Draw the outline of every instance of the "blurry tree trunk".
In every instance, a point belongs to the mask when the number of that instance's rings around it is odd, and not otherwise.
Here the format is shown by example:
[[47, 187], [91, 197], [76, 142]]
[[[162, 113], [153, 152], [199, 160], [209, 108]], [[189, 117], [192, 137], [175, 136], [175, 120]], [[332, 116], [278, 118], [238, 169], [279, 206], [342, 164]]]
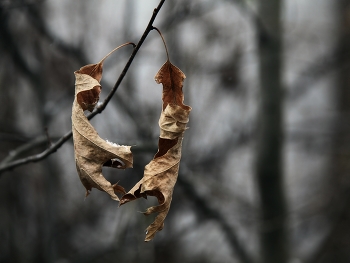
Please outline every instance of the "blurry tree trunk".
[[256, 166], [256, 179], [261, 205], [261, 227], [259, 232], [261, 255], [261, 262], [268, 263], [274, 262], [279, 263], [287, 262], [288, 258], [287, 247], [286, 220], [286, 203], [283, 185], [283, 158], [282, 154], [283, 150], [283, 110], [283, 93], [281, 80], [282, 66], [282, 48], [280, 15], [281, 5], [281, 0], [274, 0], [266, 1], [260, 0], [259, 5], [257, 19], [257, 28], [260, 83], [260, 102], [258, 120], [258, 132]]
[[350, 209], [349, 205], [350, 201], [350, 124], [349, 120], [350, 110], [350, 0], [337, 0], [334, 17], [338, 19], [338, 24], [336, 50], [336, 68], [339, 69], [336, 76], [335, 95], [335, 117], [333, 130], [331, 162], [329, 177], [331, 188], [332, 201], [330, 214], [330, 229], [329, 233], [313, 257], [309, 262], [320, 263], [336, 262], [339, 263], [346, 263], [350, 262], [350, 254], [349, 250], [350, 244]]
[[[337, 192], [341, 194], [341, 201], [344, 205], [343, 207], [348, 210], [348, 217], [350, 214], [350, 210], [347, 202], [349, 199], [344, 199], [344, 197], [349, 197], [350, 183], [350, 178], [349, 174], [350, 170], [350, 124], [349, 120], [350, 108], [350, 0], [337, 0], [337, 12], [334, 17], [338, 17], [338, 25], [337, 50], [336, 57], [338, 72], [336, 82], [335, 97], [336, 119], [334, 128], [335, 130], [333, 140], [333, 156], [332, 165], [333, 163], [331, 178], [332, 180], [336, 179]], [[347, 233], [342, 233], [342, 235], [350, 235], [350, 226], [347, 226]], [[350, 236], [346, 239], [350, 242]]]

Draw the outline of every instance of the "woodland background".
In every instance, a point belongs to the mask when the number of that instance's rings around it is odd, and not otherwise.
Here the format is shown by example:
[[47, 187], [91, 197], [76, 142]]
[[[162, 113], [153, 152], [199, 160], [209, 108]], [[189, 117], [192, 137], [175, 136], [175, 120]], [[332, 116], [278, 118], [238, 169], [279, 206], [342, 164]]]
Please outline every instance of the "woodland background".
[[[187, 76], [184, 85], [185, 103], [192, 106], [189, 127], [185, 134], [179, 177], [174, 193], [172, 205], [163, 229], [152, 242], [144, 243], [144, 230], [154, 219], [138, 213], [155, 203], [154, 199], [136, 201], [121, 207], [106, 194], [95, 189], [84, 201], [85, 192], [76, 171], [71, 140], [43, 161], [28, 164], [0, 174], [0, 262], [54, 262], [58, 263], [113, 262], [198, 262], [341, 263], [350, 262], [350, 224], [349, 220], [350, 118], [350, 0], [287, 0], [283, 1], [229, 0], [166, 0], [154, 24], [161, 30], [167, 42], [171, 59]], [[13, 160], [42, 152], [48, 146], [47, 133], [53, 142], [71, 129], [71, 106], [74, 99], [74, 71], [87, 64], [96, 63], [113, 48], [129, 40], [137, 43], [159, 1], [153, 0], [0, 0], [0, 167]], [[154, 76], [166, 59], [163, 43], [156, 32], [151, 32], [136, 57], [119, 89], [105, 111], [91, 121], [101, 137], [120, 144], [134, 145], [134, 169], [123, 171], [105, 168], [104, 173], [111, 182], [119, 182], [129, 190], [142, 176], [144, 167], [156, 154], [162, 87], [154, 82]], [[132, 47], [124, 47], [105, 62], [101, 101], [113, 86], [132, 51]], [[274, 33], [277, 40], [270, 53], [281, 61], [270, 70], [262, 61], [270, 59], [262, 47]], [[277, 102], [280, 123], [265, 119], [263, 100]], [[268, 130], [275, 127], [280, 133], [272, 139], [279, 145], [266, 144], [259, 123]], [[276, 177], [261, 183], [259, 171], [276, 167]], [[264, 88], [269, 80], [279, 93]], [[272, 7], [267, 4], [281, 5], [280, 14]], [[264, 153], [265, 149], [274, 151], [276, 158]], [[273, 194], [271, 199], [264, 199], [263, 193]], [[278, 213], [270, 218], [269, 211]]]

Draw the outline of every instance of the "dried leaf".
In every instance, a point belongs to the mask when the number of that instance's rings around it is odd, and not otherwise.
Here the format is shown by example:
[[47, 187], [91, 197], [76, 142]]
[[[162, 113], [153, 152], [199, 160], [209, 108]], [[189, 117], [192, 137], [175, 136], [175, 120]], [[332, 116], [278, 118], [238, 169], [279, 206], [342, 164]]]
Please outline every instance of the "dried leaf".
[[185, 77], [184, 73], [179, 69], [167, 61], [155, 76], [156, 83], [163, 83], [163, 109], [159, 120], [160, 132], [158, 151], [153, 160], [145, 167], [144, 176], [128, 193], [121, 198], [120, 205], [141, 197], [153, 196], [157, 197], [159, 205], [148, 208], [144, 213], [146, 215], [157, 212], [159, 213], [153, 223], [147, 228], [145, 241], [151, 241], [157, 232], [163, 229], [165, 218], [169, 212], [174, 187], [177, 180], [181, 155], [181, 150], [183, 137], [189, 118], [191, 107], [183, 104], [184, 96], [182, 91], [183, 81]]
[[162, 98], [163, 102], [163, 111], [169, 103], [178, 105], [185, 110], [189, 110], [192, 108], [183, 104], [184, 99], [184, 95], [182, 90], [183, 86], [183, 82], [186, 77], [184, 73], [177, 67], [170, 63], [169, 59], [163, 65], [156, 75], [155, 80], [158, 84], [163, 83], [163, 94]]
[[92, 111], [99, 100], [99, 95], [101, 90], [100, 81], [102, 77], [102, 65], [104, 58], [99, 64], [91, 64], [83, 67], [74, 73], [76, 78], [75, 89], [75, 99], [73, 103], [72, 114], [72, 127], [76, 167], [81, 181], [86, 189], [86, 197], [92, 188], [96, 188], [109, 194], [112, 199], [120, 201], [115, 192], [125, 193], [124, 188], [116, 184], [112, 184], [102, 176], [102, 166], [109, 166], [121, 169], [132, 167], [132, 154], [130, 150], [130, 146], [122, 146], [107, 142], [100, 137], [88, 120], [84, 114], [84, 110]]

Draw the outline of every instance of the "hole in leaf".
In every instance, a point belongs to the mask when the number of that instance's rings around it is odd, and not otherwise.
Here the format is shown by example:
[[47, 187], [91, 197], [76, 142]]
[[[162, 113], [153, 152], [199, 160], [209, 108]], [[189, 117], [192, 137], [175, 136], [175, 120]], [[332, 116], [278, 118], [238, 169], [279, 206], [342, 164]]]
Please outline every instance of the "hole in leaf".
[[173, 140], [161, 138], [159, 138], [158, 149], [159, 147], [158, 151], [154, 157], [154, 159], [162, 156], [167, 153], [167, 151], [173, 147], [177, 144], [178, 139]]
[[94, 86], [92, 89], [84, 91], [79, 92], [77, 95], [77, 101], [83, 110], [89, 110], [91, 113], [99, 100], [99, 95], [101, 91], [101, 86]]

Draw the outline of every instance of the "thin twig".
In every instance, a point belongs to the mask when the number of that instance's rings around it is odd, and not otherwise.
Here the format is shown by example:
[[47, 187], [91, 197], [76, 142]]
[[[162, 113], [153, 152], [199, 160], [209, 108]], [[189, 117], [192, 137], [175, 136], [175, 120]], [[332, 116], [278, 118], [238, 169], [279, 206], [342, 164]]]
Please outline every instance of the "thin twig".
[[[153, 14], [145, 30], [138, 43], [134, 49], [131, 55], [119, 77], [114, 86], [104, 101], [100, 106], [96, 108], [96, 110], [87, 116], [89, 120], [104, 110], [116, 91], [120, 85], [136, 55], [149, 33], [153, 28], [153, 23], [165, 1], [166, 0], [161, 0], [156, 8], [154, 9]], [[67, 141], [72, 137], [72, 131], [69, 132], [59, 139], [59, 140], [44, 151], [42, 153], [34, 155], [21, 159], [1, 165], [0, 168], [0, 176], [4, 172], [28, 163], [41, 161], [50, 155], [55, 152]]]
[[34, 155], [21, 159], [11, 162], [4, 164], [0, 166], [0, 175], [5, 171], [10, 170], [16, 167], [32, 162], [37, 162], [42, 160], [48, 156], [53, 153], [65, 143], [72, 135], [72, 131], [70, 131], [62, 137], [55, 143], [44, 151], [42, 153]]
[[41, 136], [39, 136], [21, 145], [13, 150], [11, 150], [8, 154], [0, 163], [0, 167], [1, 167], [12, 161], [16, 159], [20, 156], [25, 154], [33, 149], [37, 147], [46, 146], [48, 145], [48, 141], [47, 136], [43, 135]]

